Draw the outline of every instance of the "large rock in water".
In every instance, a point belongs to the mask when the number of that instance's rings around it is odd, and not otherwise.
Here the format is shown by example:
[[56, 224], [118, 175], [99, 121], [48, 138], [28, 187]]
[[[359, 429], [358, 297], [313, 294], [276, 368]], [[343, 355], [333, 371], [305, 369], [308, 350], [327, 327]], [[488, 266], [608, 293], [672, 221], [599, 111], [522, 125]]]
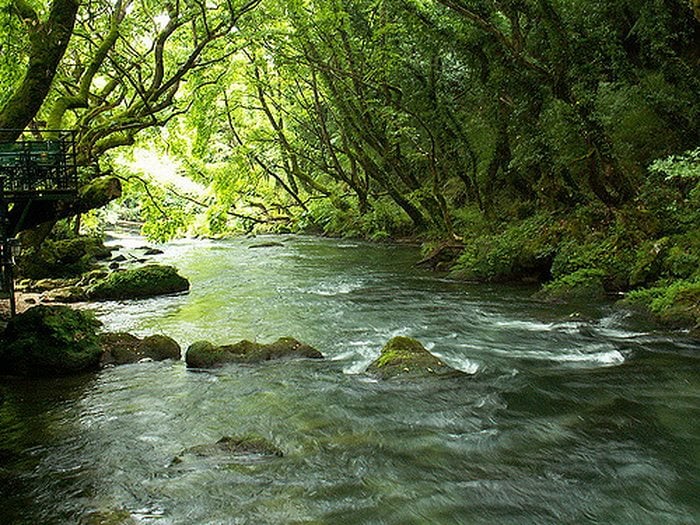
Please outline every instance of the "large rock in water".
[[98, 300], [113, 300], [143, 298], [187, 291], [189, 287], [189, 281], [178, 274], [174, 267], [165, 265], [147, 265], [142, 267], [124, 271], [113, 272], [106, 279], [99, 281], [87, 289], [87, 295], [89, 299]]
[[424, 375], [428, 374], [451, 375], [463, 374], [461, 372], [446, 365], [440, 359], [428, 352], [419, 341], [405, 336], [393, 337], [382, 349], [380, 356], [370, 364], [367, 372], [377, 375], [385, 379], [405, 375]]
[[207, 341], [200, 341], [192, 344], [188, 349], [186, 355], [186, 362], [188, 367], [197, 368], [211, 368], [221, 366], [227, 363], [253, 363], [277, 359], [302, 358], [324, 358], [319, 351], [308, 345], [300, 342], [293, 338], [286, 337], [269, 344], [263, 344], [244, 340], [232, 345], [216, 346]]
[[119, 333], [104, 333], [99, 335], [99, 340], [103, 353], [100, 360], [100, 365], [118, 365], [138, 362], [144, 359], [149, 359], [156, 361], [170, 359], [179, 360], [181, 353], [181, 348], [172, 338], [162, 335], [154, 335], [141, 339], [131, 334], [118, 332]]
[[31, 308], [11, 319], [0, 341], [0, 373], [4, 374], [23, 375], [58, 376], [78, 373], [98, 368], [101, 352], [97, 331], [101, 324], [91, 313], [72, 309], [64, 306], [46, 306], [42, 305]]

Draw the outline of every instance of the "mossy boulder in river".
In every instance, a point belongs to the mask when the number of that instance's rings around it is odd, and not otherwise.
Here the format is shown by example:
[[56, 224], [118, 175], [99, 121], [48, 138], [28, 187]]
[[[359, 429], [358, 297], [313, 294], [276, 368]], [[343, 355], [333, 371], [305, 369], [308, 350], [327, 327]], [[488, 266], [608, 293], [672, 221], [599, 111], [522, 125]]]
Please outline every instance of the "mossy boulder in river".
[[92, 314], [62, 306], [47, 306], [41, 305], [32, 308], [10, 320], [0, 340], [0, 373], [18, 375], [60, 376], [77, 373], [97, 368], [102, 351], [98, 339], [97, 330], [101, 324]]
[[209, 368], [221, 366], [227, 363], [253, 363], [277, 359], [302, 358], [320, 358], [324, 357], [319, 351], [308, 345], [289, 337], [284, 337], [270, 344], [263, 344], [244, 340], [232, 345], [217, 346], [207, 341], [194, 342], [188, 349], [186, 355], [186, 362], [188, 367], [197, 368]]
[[97, 510], [91, 511], [84, 515], [79, 523], [82, 525], [136, 525], [137, 523], [128, 511], [123, 509], [110, 509], [106, 510]]
[[691, 336], [700, 339], [700, 280], [685, 280], [675, 282], [667, 286], [659, 286], [651, 288], [633, 291], [622, 301], [622, 305], [645, 312], [651, 315], [655, 321], [671, 328], [689, 328]]
[[172, 338], [162, 335], [154, 335], [141, 339], [129, 333], [116, 332], [100, 334], [99, 339], [100, 345], [103, 351], [100, 361], [101, 365], [118, 365], [132, 363], [147, 359], [158, 361], [169, 359], [179, 359], [181, 354], [180, 346]]
[[188, 280], [178, 274], [174, 267], [165, 265], [147, 265], [142, 267], [124, 271], [113, 272], [105, 279], [94, 284], [87, 289], [88, 298], [95, 300], [113, 300], [143, 298], [186, 291], [190, 288]]
[[84, 288], [79, 286], [70, 286], [66, 287], [58, 288], [45, 292], [42, 296], [42, 299], [47, 302], [70, 303], [82, 302], [87, 300], [87, 296]]
[[446, 365], [440, 359], [428, 352], [420, 342], [412, 338], [401, 336], [392, 338], [382, 349], [380, 356], [370, 364], [367, 372], [377, 375], [385, 379], [405, 375], [437, 374], [442, 375], [461, 374], [463, 373]]

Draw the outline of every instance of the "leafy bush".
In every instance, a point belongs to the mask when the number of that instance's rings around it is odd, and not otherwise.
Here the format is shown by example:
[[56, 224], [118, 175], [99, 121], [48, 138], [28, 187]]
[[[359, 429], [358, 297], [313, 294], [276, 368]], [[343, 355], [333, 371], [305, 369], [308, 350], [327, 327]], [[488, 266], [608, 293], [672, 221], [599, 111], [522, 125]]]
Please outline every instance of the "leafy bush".
[[323, 234], [336, 237], [357, 237], [375, 240], [383, 240], [412, 233], [412, 226], [410, 220], [398, 206], [388, 199], [379, 199], [372, 201], [370, 208], [362, 215], [354, 199], [334, 198], [313, 200], [308, 206], [308, 211], [299, 222], [297, 226], [300, 231], [312, 231], [316, 228], [320, 228]]
[[678, 327], [696, 326], [700, 325], [700, 280], [681, 280], [674, 281], [669, 284], [630, 292], [623, 302], [624, 305], [640, 308], [649, 312], [659, 321], [666, 325]]
[[605, 272], [601, 270], [588, 268], [578, 270], [570, 274], [568, 274], [545, 285], [542, 290], [535, 295], [535, 298], [549, 302], [565, 302], [573, 300], [602, 300], [605, 296], [605, 290], [603, 282], [606, 276]]
[[550, 268], [561, 233], [560, 223], [549, 214], [540, 214], [514, 224], [499, 234], [478, 236], [469, 240], [463, 254], [458, 260], [452, 271], [454, 276], [468, 280], [487, 281], [542, 280], [549, 275]]

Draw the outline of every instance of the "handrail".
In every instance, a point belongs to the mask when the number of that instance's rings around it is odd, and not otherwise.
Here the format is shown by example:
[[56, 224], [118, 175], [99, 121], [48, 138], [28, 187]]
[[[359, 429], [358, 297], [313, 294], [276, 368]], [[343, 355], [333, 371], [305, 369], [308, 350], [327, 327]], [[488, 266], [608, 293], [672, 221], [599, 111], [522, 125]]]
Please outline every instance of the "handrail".
[[75, 137], [75, 130], [39, 130], [40, 133], [49, 134], [50, 138], [38, 138], [34, 135], [38, 131], [24, 130], [16, 141], [0, 141], [0, 176], [4, 178], [5, 186], [4, 190], [5, 198], [21, 195], [43, 194], [49, 192], [76, 193], [78, 188]]

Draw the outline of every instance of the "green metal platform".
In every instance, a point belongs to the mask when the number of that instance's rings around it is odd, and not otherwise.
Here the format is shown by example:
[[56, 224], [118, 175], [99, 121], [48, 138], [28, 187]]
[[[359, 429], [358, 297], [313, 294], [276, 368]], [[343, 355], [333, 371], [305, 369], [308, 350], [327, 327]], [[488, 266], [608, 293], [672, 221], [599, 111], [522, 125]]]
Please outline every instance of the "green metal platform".
[[14, 136], [19, 136], [18, 140], [10, 142], [0, 142], [0, 300], [3, 294], [9, 296], [11, 316], [16, 312], [13, 271], [14, 261], [13, 247], [19, 246], [15, 237], [22, 229], [26, 219], [30, 217], [37, 201], [69, 201], [77, 196], [78, 182], [74, 131], [46, 130], [26, 132], [15, 131]]
[[18, 141], [7, 143], [0, 143], [0, 177], [3, 181], [2, 197], [10, 202], [29, 199], [64, 199], [77, 192], [78, 185], [74, 133], [70, 131], [52, 131], [43, 131], [44, 136], [52, 137], [45, 140], [23, 134]]

